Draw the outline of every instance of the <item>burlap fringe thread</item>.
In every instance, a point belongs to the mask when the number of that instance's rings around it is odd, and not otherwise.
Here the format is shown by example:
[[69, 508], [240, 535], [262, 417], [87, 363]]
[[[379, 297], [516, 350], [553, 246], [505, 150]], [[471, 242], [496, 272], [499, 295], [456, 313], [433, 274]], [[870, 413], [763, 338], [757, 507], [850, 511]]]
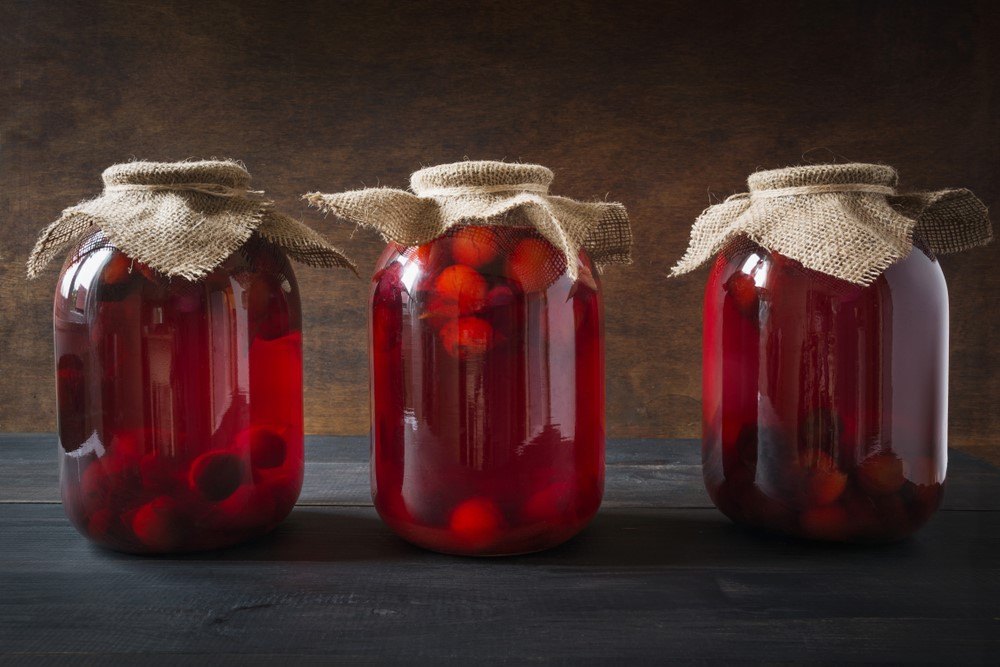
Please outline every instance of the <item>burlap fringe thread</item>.
[[632, 237], [627, 213], [622, 204], [605, 202], [590, 203], [549, 195], [548, 191], [554, 173], [543, 166], [489, 161], [467, 161], [422, 169], [412, 174], [409, 185], [414, 193], [392, 188], [370, 188], [335, 194], [311, 193], [304, 196], [311, 205], [361, 226], [375, 229], [387, 240], [410, 246], [424, 244], [447, 233], [453, 227], [470, 224], [489, 226], [508, 225], [533, 227], [566, 257], [566, 273], [575, 281], [578, 274], [577, 254], [582, 246], [598, 266], [629, 263]]
[[897, 195], [898, 174], [892, 167], [868, 164], [836, 164], [795, 167], [757, 172], [748, 177], [749, 192], [735, 195], [705, 210], [692, 226], [689, 247], [670, 275], [679, 275], [695, 270], [716, 256], [731, 239], [744, 235], [763, 247], [797, 260], [806, 267], [860, 285], [869, 285], [890, 265], [908, 255], [916, 240], [934, 254], [954, 253], [989, 243], [993, 237], [986, 206], [965, 188]]
[[28, 278], [36, 278], [52, 260], [94, 226], [101, 229], [112, 245], [130, 257], [168, 276], [197, 280], [207, 275], [247, 242], [254, 233], [285, 250], [289, 257], [310, 266], [347, 268], [357, 273], [353, 263], [321, 236], [305, 225], [273, 210], [273, 202], [252, 197], [263, 193], [249, 190], [250, 174], [236, 161], [213, 160], [175, 163], [134, 162], [115, 165], [103, 171], [104, 192], [97, 197], [66, 209], [58, 219], [43, 230], [27, 261]]

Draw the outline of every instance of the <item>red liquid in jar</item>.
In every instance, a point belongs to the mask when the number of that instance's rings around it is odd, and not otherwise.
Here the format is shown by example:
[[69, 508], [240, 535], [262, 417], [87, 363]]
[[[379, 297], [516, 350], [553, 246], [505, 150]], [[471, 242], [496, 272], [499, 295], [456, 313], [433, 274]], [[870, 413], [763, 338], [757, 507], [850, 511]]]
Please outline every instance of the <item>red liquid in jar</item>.
[[303, 459], [301, 323], [298, 288], [283, 252], [254, 238], [202, 281], [167, 278], [109, 246], [99, 231], [81, 244], [65, 263], [57, 287], [54, 309], [62, 499], [67, 515], [80, 532], [98, 544], [122, 551], [148, 553], [193, 551], [227, 546], [270, 531], [291, 511], [302, 485]]
[[466, 555], [496, 555], [537, 551], [566, 541], [586, 525], [598, 509], [604, 489], [604, 367], [601, 299], [589, 259], [581, 253], [581, 280], [575, 283], [565, 275], [565, 260], [531, 229], [468, 226], [423, 246], [408, 248], [390, 244], [380, 260], [371, 295], [371, 346], [373, 417], [372, 489], [376, 507], [387, 525], [407, 540], [433, 550]]
[[939, 265], [918, 249], [887, 269], [872, 285], [862, 288], [802, 267], [799, 263], [743, 240], [733, 244], [716, 259], [705, 293], [703, 376], [704, 476], [709, 493], [719, 509], [736, 522], [819, 540], [870, 542], [900, 540], [924, 524], [941, 502], [946, 464], [948, 315], [946, 286]]

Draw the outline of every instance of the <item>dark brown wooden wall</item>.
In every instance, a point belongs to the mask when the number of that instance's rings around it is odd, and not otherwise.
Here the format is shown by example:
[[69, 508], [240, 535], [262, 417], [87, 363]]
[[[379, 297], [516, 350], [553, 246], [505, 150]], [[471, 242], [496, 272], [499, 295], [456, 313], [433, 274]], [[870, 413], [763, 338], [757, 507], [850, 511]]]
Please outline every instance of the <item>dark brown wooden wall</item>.
[[[607, 272], [608, 417], [613, 436], [696, 436], [699, 431], [701, 273], [669, 282], [665, 273], [683, 250], [691, 221], [713, 198], [741, 190], [749, 171], [833, 159], [895, 164], [908, 188], [968, 186], [995, 208], [1000, 198], [999, 2], [977, 2], [461, 2], [98, 2], [1, 0], [0, 22], [0, 430], [50, 431], [54, 426], [50, 302], [55, 273], [28, 285], [21, 270], [35, 232], [66, 206], [98, 192], [101, 169], [129, 158], [164, 160], [217, 156], [244, 159], [260, 188], [344, 246], [368, 274], [382, 244], [369, 234], [339, 227], [306, 209], [297, 195], [380, 183], [404, 187], [409, 173], [420, 166], [469, 158], [537, 161], [556, 170], [555, 193], [625, 201], [635, 221], [635, 265]], [[366, 284], [347, 275], [301, 269], [307, 331], [307, 426], [310, 432], [360, 434], [368, 432], [365, 318]], [[998, 443], [998, 247], [994, 246], [942, 260], [952, 296], [951, 430], [955, 444]]]

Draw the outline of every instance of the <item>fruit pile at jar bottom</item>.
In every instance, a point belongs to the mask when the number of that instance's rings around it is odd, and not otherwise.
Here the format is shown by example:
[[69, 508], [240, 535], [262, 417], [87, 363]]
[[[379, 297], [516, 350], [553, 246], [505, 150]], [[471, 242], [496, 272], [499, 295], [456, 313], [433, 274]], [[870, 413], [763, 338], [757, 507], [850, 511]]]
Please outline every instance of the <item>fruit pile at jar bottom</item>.
[[[782, 453], [761, 456], [736, 442], [719, 446], [708, 439], [703, 450], [704, 478], [711, 499], [722, 512], [735, 522], [770, 531], [823, 541], [873, 543], [898, 541], [910, 535], [924, 524], [940, 505], [945, 484], [939, 482], [915, 483], [907, 474], [910, 465], [887, 446], [874, 451], [860, 461], [847, 463], [816, 449], [784, 449]], [[929, 470], [929, 462], [922, 460], [915, 468]]]
[[[407, 503], [402, 493], [379, 493], [375, 503], [381, 517], [399, 536], [416, 545], [440, 552], [464, 555], [508, 555], [538, 551], [555, 546], [571, 538], [584, 528], [598, 511], [603, 491], [603, 480], [581, 475], [579, 480], [561, 479], [539, 484], [525, 485], [513, 484], [507, 479], [507, 489], [498, 489], [502, 484], [499, 479], [480, 485], [465, 483], [468, 493], [443, 491], [438, 494], [415, 494], [413, 502]], [[447, 488], [449, 484], [443, 483], [440, 488]]]
[[461, 555], [495, 555], [533, 552], [559, 544], [579, 532], [597, 511], [603, 491], [604, 413], [601, 307], [596, 276], [584, 252], [579, 259], [580, 280], [569, 279], [562, 254], [530, 228], [464, 227], [419, 247], [388, 246], [372, 284], [373, 496], [381, 518], [401, 537], [424, 548]]
[[100, 545], [124, 552], [149, 553], [196, 551], [232, 545], [269, 532], [291, 512], [302, 486], [301, 440], [293, 446], [282, 436], [264, 427], [251, 427], [240, 432], [225, 446], [206, 449], [179, 437], [151, 446], [154, 436], [142, 431], [124, 431], [111, 436], [106, 446], [86, 447], [62, 455], [62, 500], [68, 516], [81, 533]]

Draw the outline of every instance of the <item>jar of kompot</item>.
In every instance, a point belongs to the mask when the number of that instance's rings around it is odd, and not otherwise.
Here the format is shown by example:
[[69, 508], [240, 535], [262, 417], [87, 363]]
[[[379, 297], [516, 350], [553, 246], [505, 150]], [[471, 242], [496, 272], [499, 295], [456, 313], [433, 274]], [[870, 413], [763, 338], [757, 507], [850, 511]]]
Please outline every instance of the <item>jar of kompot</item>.
[[703, 354], [703, 457], [705, 485], [718, 509], [739, 523], [819, 540], [861, 542], [893, 541], [907, 536], [924, 524], [940, 504], [945, 478], [947, 450], [948, 293], [936, 254], [963, 250], [990, 241], [991, 231], [983, 204], [966, 190], [896, 195], [897, 172], [880, 165], [846, 164], [809, 166], [754, 173], [749, 179], [749, 195], [738, 195], [705, 211], [693, 227], [691, 246], [674, 273], [688, 272], [717, 255], [705, 290]]
[[299, 291], [287, 256], [318, 266], [350, 266], [341, 254], [306, 227], [271, 210], [270, 204], [250, 197], [248, 172], [233, 161], [132, 163], [111, 167], [103, 173], [105, 189], [101, 196], [71, 208], [43, 233], [29, 261], [29, 275], [36, 276], [49, 260], [77, 238], [58, 279], [53, 303], [62, 502], [70, 521], [85, 536], [100, 545], [127, 552], [164, 553], [210, 549], [234, 544], [270, 531], [293, 509], [303, 480], [302, 348]]
[[541, 166], [468, 161], [421, 170], [411, 176], [412, 193], [383, 189], [311, 197], [316, 204], [346, 219], [378, 229], [390, 242], [377, 265], [371, 289], [372, 493], [378, 513], [391, 528], [406, 540], [432, 550], [465, 555], [499, 555], [538, 551], [568, 540], [588, 523], [601, 504], [604, 476], [604, 372], [602, 302], [596, 265], [628, 261], [630, 234], [624, 208], [616, 204], [588, 204], [547, 195], [553, 172]]

